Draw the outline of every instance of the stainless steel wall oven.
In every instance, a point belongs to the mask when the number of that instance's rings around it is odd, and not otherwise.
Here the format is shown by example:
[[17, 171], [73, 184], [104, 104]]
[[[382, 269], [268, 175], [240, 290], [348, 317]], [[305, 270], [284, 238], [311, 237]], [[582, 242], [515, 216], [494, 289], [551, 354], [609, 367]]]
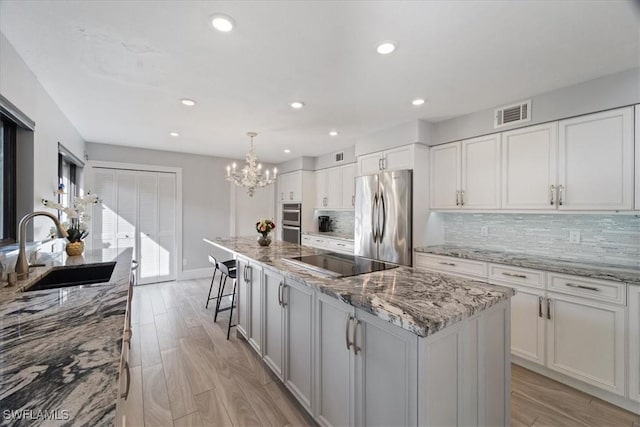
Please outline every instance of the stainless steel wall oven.
[[282, 204], [282, 240], [288, 242], [299, 244], [301, 243], [301, 204]]

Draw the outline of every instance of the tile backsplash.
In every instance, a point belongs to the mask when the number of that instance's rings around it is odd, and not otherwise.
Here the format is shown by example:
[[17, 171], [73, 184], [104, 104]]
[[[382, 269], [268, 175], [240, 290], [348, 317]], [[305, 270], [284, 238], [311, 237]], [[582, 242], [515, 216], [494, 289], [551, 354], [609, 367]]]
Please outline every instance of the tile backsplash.
[[319, 210], [315, 210], [315, 218], [321, 215], [327, 215], [332, 219], [332, 223], [333, 231], [339, 233], [349, 235], [354, 235], [354, 225], [355, 215], [353, 210], [321, 210], [317, 209]]
[[[497, 214], [477, 214], [447, 213], [443, 215], [444, 225], [444, 244], [458, 245], [491, 250], [526, 253], [526, 254], [590, 262], [600, 262], [640, 267], [640, 215], [591, 215]], [[570, 243], [570, 234], [573, 230], [580, 233], [580, 243]], [[481, 236], [481, 230], [483, 226], [487, 227], [487, 236]]]

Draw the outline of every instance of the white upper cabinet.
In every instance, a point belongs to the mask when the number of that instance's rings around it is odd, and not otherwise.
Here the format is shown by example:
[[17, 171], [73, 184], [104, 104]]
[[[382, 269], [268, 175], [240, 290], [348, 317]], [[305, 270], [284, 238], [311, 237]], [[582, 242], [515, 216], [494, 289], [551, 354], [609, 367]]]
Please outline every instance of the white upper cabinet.
[[342, 167], [336, 167], [327, 169], [327, 194], [328, 202], [327, 204], [329, 208], [342, 208]]
[[316, 192], [316, 197], [315, 208], [323, 208], [327, 207], [327, 173], [326, 169], [324, 170], [319, 170], [315, 172]]
[[342, 167], [342, 202], [341, 204], [343, 208], [353, 208], [355, 205], [355, 179], [357, 172], [357, 163], [352, 163], [354, 164], [349, 164]]
[[633, 187], [634, 175], [633, 106], [559, 121], [558, 209], [576, 210], [633, 210]]
[[285, 173], [278, 176], [278, 190], [277, 195], [278, 201], [283, 203], [302, 202], [302, 179], [303, 181], [302, 171], [296, 171], [294, 172]]
[[459, 205], [460, 171], [460, 142], [455, 142], [436, 146], [431, 148], [430, 159], [430, 205], [432, 209], [456, 209]]
[[635, 105], [635, 179], [636, 177], [635, 186], [635, 210], [640, 210], [640, 104]]
[[369, 154], [358, 156], [358, 175], [370, 175], [385, 171], [404, 170], [414, 168], [415, 149], [414, 144], [409, 145]]
[[500, 205], [500, 134], [486, 136], [432, 147], [430, 158], [430, 203], [431, 209], [497, 209]]
[[556, 209], [557, 141], [557, 122], [518, 129], [503, 133], [502, 138], [502, 209]]
[[500, 134], [495, 134], [461, 141], [462, 166], [461, 171], [460, 204], [461, 208], [476, 209], [496, 209], [500, 207]]

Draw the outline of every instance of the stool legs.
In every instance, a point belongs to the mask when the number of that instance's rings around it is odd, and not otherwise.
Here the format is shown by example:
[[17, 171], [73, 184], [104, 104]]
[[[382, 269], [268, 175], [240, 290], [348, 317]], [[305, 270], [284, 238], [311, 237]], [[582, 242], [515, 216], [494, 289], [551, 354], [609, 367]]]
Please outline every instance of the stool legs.
[[233, 310], [235, 303], [236, 294], [237, 280], [234, 280], [234, 283], [232, 295], [232, 300], [230, 310], [230, 315], [227, 334], [227, 340], [229, 340], [231, 327], [236, 325], [232, 325], [233, 311]]
[[217, 271], [217, 267], [214, 271], [211, 281], [210, 288], [208, 294], [207, 300], [205, 308], [208, 308], [209, 301], [211, 300], [211, 296], [213, 285], [214, 285], [215, 275]]
[[[216, 303], [216, 307], [214, 317], [214, 322], [216, 322], [218, 313], [219, 313], [221, 300], [224, 293], [224, 289], [226, 286], [226, 282], [227, 276], [223, 274], [221, 274], [220, 281]], [[223, 280], [224, 277], [224, 282]]]

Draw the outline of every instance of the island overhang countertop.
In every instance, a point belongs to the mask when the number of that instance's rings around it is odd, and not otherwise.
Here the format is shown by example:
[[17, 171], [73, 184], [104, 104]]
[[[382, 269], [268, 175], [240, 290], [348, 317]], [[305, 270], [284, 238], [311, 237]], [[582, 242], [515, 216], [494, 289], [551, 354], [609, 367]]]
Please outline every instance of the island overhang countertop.
[[205, 242], [242, 257], [248, 258], [280, 272], [285, 277], [301, 282], [319, 291], [423, 337], [431, 335], [513, 296], [516, 292], [511, 288], [489, 284], [485, 282], [403, 266], [389, 270], [349, 277], [337, 278], [323, 277], [313, 271], [287, 263], [284, 259], [294, 257], [329, 252], [322, 250], [276, 240], [268, 247], [260, 247], [254, 237], [220, 237], [211, 239], [205, 238]]

